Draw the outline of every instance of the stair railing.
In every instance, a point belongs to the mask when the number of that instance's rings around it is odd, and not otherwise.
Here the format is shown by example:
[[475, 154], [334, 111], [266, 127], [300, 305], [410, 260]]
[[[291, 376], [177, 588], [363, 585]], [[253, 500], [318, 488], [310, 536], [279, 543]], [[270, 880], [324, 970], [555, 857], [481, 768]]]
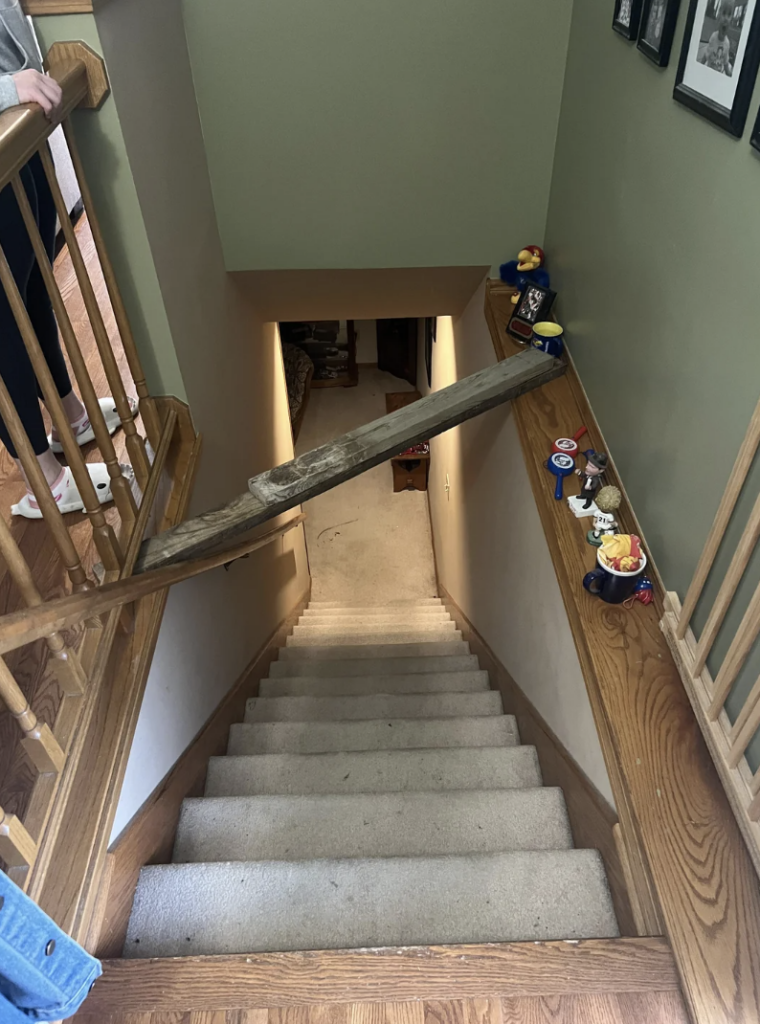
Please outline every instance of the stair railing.
[[[126, 385], [88, 266], [59, 185], [47, 140], [56, 128], [35, 104], [17, 107], [0, 114], [0, 188], [12, 187], [55, 315], [68, 359], [107, 471], [114, 500], [113, 507], [101, 505], [83, 453], [75, 437], [0, 240], [0, 278], [63, 451], [84, 504], [86, 520], [64, 518], [47, 483], [6, 384], [0, 376], [0, 411], [41, 511], [42, 523], [23, 523], [21, 530], [0, 514], [0, 556], [13, 587], [4, 590], [12, 606], [21, 599], [20, 614], [31, 623], [49, 607], [50, 559], [45, 566], [45, 583], [36, 578], [23, 550], [49, 551], [51, 541], [65, 585], [76, 599], [90, 598], [119, 580], [128, 581], [149, 525], [161, 516], [158, 499], [177, 432], [178, 414], [173, 408], [162, 414], [147, 388], [144, 372], [92, 198], [70, 120], [73, 109], [98, 107], [109, 91], [103, 61], [82, 43], [59, 43], [48, 54], [48, 69], [62, 88], [61, 120], [128, 371]], [[67, 741], [38, 717], [5, 659], [0, 658], [0, 703], [17, 723], [20, 743], [37, 777], [49, 779], [47, 806], [32, 825], [23, 823], [14, 811], [0, 809], [0, 859], [18, 882], [28, 889], [42, 834], [54, 810], [56, 795], [67, 765]], [[67, 734], [70, 741], [76, 722], [104, 678], [112, 645], [120, 629], [130, 629], [129, 598], [124, 597], [107, 617], [89, 605], [75, 622], [82, 625], [78, 645], [56, 628], [40, 631], [47, 649], [46, 665], [52, 668], [63, 704], [69, 699]], [[39, 156], [54, 201], [78, 289], [94, 341], [85, 352], [48, 257], [20, 173], [33, 156]], [[104, 379], [121, 421], [126, 453], [119, 455], [102, 410], [90, 366], [95, 366], [96, 379]], [[101, 573], [85, 567], [100, 562]], [[138, 397], [136, 407], [129, 399], [130, 392]], [[27, 641], [6, 648], [6, 655]]]
[[[707, 617], [698, 637], [694, 633], [693, 620], [720, 549], [730, 547], [725, 535], [735, 516], [737, 503], [760, 445], [760, 405], [758, 401], [741, 446], [682, 607], [677, 594], [667, 593], [661, 625], [675, 658], [680, 674], [757, 870], [760, 875], [760, 768], [753, 770], [747, 760], [748, 748], [760, 729], [760, 678], [744, 696], [734, 691], [740, 674], [760, 632], [760, 583], [756, 588], [722, 658], [712, 660], [712, 672], [707, 664], [760, 538], [760, 494], [756, 499], [737, 543], [730, 553], [730, 562], [714, 599], [706, 610]], [[732, 702], [733, 718], [726, 707], [729, 698]]]

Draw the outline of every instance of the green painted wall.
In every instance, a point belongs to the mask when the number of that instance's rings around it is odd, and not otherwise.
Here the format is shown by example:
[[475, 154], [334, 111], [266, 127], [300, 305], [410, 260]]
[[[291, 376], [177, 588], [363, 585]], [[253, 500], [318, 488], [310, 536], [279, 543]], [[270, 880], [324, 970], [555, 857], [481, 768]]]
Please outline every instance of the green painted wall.
[[443, 266], [498, 264], [520, 247], [543, 238], [571, 9], [567, 0], [273, 0], [184, 0], [185, 22], [227, 269], [232, 270]]
[[[593, 0], [575, 0], [547, 231], [547, 248], [560, 294], [558, 312], [567, 329], [574, 358], [667, 587], [684, 596], [760, 390], [760, 351], [755, 277], [760, 257], [760, 161], [745, 139], [736, 141], [675, 102], [672, 93], [687, 4], [683, 3], [671, 67], [660, 71], [610, 29], [612, 5]], [[754, 559], [715, 652], [720, 656], [760, 574], [760, 558]], [[730, 532], [735, 542], [760, 486], [760, 465], [755, 466]], [[746, 688], [760, 673], [760, 653], [755, 651], [739, 688]], [[728, 557], [723, 551], [706, 594], [714, 596]], [[750, 109], [750, 124], [757, 113], [758, 90]]]
[[[174, 347], [114, 100], [110, 95], [99, 110], [75, 112], [72, 119], [91, 190], [128, 312], [151, 392], [155, 394], [167, 394], [186, 399], [185, 390]], [[91, 14], [40, 17], [35, 19], [35, 27], [43, 54], [55, 40], [84, 40], [98, 52], [102, 52], [98, 31]]]

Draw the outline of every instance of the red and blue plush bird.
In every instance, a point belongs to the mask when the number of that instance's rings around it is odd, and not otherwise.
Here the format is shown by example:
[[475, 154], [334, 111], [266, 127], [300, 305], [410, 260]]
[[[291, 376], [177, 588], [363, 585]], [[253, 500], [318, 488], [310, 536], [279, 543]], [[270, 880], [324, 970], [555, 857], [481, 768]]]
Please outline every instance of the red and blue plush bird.
[[538, 246], [531, 245], [525, 248], [519, 252], [516, 260], [512, 260], [500, 266], [500, 277], [503, 282], [517, 289], [517, 293], [512, 298], [513, 303], [517, 302], [518, 295], [526, 283], [534, 283], [542, 287], [548, 288], [550, 284], [550, 276], [543, 266], [545, 258], [543, 250]]

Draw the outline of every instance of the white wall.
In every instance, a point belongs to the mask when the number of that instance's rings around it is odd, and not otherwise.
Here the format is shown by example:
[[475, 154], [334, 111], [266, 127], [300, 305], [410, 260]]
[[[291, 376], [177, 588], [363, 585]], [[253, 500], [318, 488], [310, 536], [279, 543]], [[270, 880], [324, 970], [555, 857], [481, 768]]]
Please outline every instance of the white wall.
[[[439, 580], [600, 792], [612, 802], [612, 793], [578, 658], [526, 469], [510, 405], [481, 416], [432, 440], [429, 498]], [[439, 317], [433, 353], [433, 390], [437, 390], [496, 361], [484, 313], [484, 284], [476, 293], [461, 318]], [[428, 391], [422, 344], [419, 357], [418, 385], [423, 394]]]

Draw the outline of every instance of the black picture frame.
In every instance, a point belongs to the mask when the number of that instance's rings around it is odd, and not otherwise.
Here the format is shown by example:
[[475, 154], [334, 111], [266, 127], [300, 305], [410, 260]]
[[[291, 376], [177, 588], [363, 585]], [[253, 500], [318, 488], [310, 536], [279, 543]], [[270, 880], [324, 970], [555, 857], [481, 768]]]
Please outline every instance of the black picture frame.
[[[548, 288], [529, 281], [524, 284], [518, 296], [514, 311], [506, 329], [511, 336], [523, 344], [528, 344], [532, 341], [533, 328], [536, 323], [546, 320], [556, 297], [556, 292]], [[532, 308], [528, 309], [528, 298]]]
[[[674, 39], [681, 0], [644, 0], [642, 9], [637, 47], [642, 54], [659, 67], [666, 67], [669, 63]], [[651, 17], [656, 16], [661, 6], [662, 10], [660, 37], [656, 44], [647, 36]]]
[[[716, 2], [720, 5], [725, 0], [690, 0], [685, 31], [673, 95], [676, 100], [736, 138], [742, 138], [760, 60], [760, 0], [748, 0], [744, 5], [744, 18], [750, 17], [746, 48], [742, 65], [738, 72], [738, 83], [731, 109], [727, 108], [712, 98], [697, 91], [684, 83], [689, 53], [695, 30], [702, 33], [707, 21], [707, 16], [700, 20], [704, 24], [696, 25], [697, 12], [714, 10]], [[740, 7], [739, 0], [726, 0], [734, 5]], [[732, 78], [737, 69], [733, 67]], [[750, 5], [754, 9], [749, 13]]]
[[[628, 41], [635, 41], [638, 36], [643, 4], [643, 0], [615, 0], [615, 4], [612, 28], [615, 31]], [[621, 20], [621, 11], [624, 4], [629, 5], [630, 9], [630, 19], [628, 24]]]
[[751, 146], [760, 153], [760, 111], [759, 109], [750, 140]]

